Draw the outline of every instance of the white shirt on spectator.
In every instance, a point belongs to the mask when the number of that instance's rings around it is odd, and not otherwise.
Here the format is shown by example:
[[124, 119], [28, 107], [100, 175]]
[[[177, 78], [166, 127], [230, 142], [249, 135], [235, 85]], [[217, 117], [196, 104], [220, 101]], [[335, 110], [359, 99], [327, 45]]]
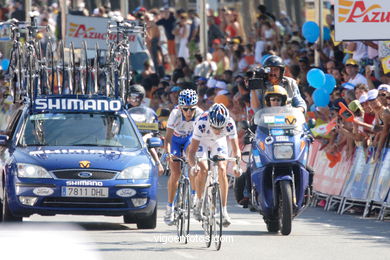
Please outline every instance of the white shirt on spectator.
[[362, 74], [358, 73], [355, 77], [348, 80], [348, 83], [350, 83], [354, 85], [355, 87], [358, 84], [366, 84], [367, 86], [367, 80]]
[[368, 58], [367, 46], [361, 42], [356, 42], [356, 48], [354, 52], [353, 53], [352, 59], [353, 59], [359, 62], [362, 59]]

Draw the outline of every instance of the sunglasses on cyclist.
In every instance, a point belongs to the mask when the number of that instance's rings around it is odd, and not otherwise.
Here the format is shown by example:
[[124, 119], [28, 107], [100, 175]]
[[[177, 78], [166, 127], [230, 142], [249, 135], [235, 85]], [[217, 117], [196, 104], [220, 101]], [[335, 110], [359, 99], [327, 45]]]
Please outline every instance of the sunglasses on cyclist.
[[191, 111], [191, 112], [195, 110], [197, 108], [193, 107], [191, 108], [182, 108], [184, 112], [185, 111], [186, 112]]

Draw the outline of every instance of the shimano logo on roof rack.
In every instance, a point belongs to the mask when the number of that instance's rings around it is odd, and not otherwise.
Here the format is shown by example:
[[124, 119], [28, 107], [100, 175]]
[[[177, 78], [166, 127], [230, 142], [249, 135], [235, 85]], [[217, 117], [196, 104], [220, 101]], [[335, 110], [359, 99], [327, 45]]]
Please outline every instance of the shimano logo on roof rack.
[[39, 97], [34, 100], [33, 105], [33, 110], [38, 111], [46, 111], [69, 112], [115, 112], [121, 110], [122, 104], [120, 100], [110, 99], [106, 97], [93, 98], [89, 97], [70, 97], [58, 96], [56, 97]]

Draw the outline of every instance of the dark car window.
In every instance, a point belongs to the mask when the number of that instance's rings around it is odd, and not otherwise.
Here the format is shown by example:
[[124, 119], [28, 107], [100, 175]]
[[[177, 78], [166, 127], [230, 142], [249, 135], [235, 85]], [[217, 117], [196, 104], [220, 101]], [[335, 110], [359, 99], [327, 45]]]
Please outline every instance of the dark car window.
[[50, 146], [107, 146], [129, 148], [140, 148], [141, 144], [128, 117], [124, 114], [120, 115], [103, 113], [47, 113], [43, 114], [33, 114], [28, 117], [23, 133], [20, 140], [19, 145], [26, 146], [33, 146], [37, 145]]

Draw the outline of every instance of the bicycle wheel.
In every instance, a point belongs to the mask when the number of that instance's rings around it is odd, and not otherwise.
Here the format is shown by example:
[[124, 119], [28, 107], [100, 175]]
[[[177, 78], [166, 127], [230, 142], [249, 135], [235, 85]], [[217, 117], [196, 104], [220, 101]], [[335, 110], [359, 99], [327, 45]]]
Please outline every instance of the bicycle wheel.
[[81, 76], [80, 74], [81, 86], [81, 90], [82, 94], [85, 94], [89, 93], [89, 85], [88, 87], [89, 81], [89, 70], [88, 63], [87, 50], [87, 46], [86, 41], [83, 41], [80, 56], [80, 68]]
[[52, 44], [49, 40], [46, 50], [46, 55], [45, 55], [47, 63], [47, 70], [46, 74], [47, 74], [46, 80], [46, 84], [51, 94], [54, 94], [55, 82], [55, 78], [56, 70], [54, 61], [53, 48]]
[[21, 75], [22, 71], [20, 58], [21, 58], [20, 50], [20, 46], [18, 43], [17, 47], [12, 49], [11, 51], [10, 60], [10, 64], [8, 69], [8, 73], [10, 82], [10, 87], [12, 92], [13, 98], [13, 102], [16, 103], [19, 99], [18, 95], [20, 94], [21, 88], [21, 82], [22, 80]]
[[217, 250], [220, 250], [221, 246], [222, 239], [222, 206], [220, 190], [219, 184], [215, 184], [212, 188], [212, 197], [211, 212], [213, 231], [213, 236], [212, 238], [214, 243]]
[[98, 43], [96, 43], [95, 48], [95, 53], [93, 73], [94, 81], [94, 94], [98, 94], [100, 92], [99, 85], [99, 74], [100, 52]]
[[213, 232], [213, 228], [211, 214], [210, 215], [211, 211], [210, 212], [212, 201], [212, 193], [211, 186], [207, 186], [209, 187], [206, 187], [206, 191], [202, 207], [202, 219], [203, 217], [202, 225], [204, 232], [206, 247], [210, 247], [211, 245]]
[[61, 64], [59, 67], [61, 72], [59, 74], [58, 79], [60, 79], [59, 82], [59, 91], [58, 89], [59, 94], [63, 94], [65, 86], [65, 76], [66, 72], [65, 67], [65, 53], [64, 42], [61, 40], [59, 44], [59, 53], [58, 58], [59, 56]]
[[27, 49], [28, 54], [27, 57], [27, 68], [28, 78], [27, 91], [27, 95], [31, 100], [35, 97], [36, 87], [37, 86], [36, 81], [36, 75], [38, 67], [35, 50], [34, 46], [28, 44]]
[[69, 73], [68, 77], [69, 79], [70, 93], [72, 94], [76, 94], [77, 90], [76, 85], [76, 74], [75, 59], [75, 55], [73, 42], [70, 43], [69, 52], [69, 65], [68, 63], [69, 69]]
[[129, 69], [129, 60], [128, 55], [125, 54], [128, 52], [124, 52], [122, 55], [122, 61], [119, 66], [119, 73], [120, 71], [119, 80], [119, 94], [123, 101], [125, 101], [125, 94], [127, 88], [128, 90], [128, 81], [130, 76]]
[[179, 182], [176, 194], [174, 210], [174, 219], [176, 224], [177, 234], [180, 242], [182, 238], [183, 224], [182, 208], [183, 204], [183, 188], [184, 184], [179, 179]]
[[184, 179], [184, 182], [182, 192], [182, 209], [181, 207], [182, 213], [182, 229], [181, 233], [184, 238], [184, 243], [186, 244], [188, 243], [188, 239], [190, 227], [190, 209], [191, 211], [190, 202], [190, 196], [191, 198], [190, 191], [190, 184], [188, 179]]

